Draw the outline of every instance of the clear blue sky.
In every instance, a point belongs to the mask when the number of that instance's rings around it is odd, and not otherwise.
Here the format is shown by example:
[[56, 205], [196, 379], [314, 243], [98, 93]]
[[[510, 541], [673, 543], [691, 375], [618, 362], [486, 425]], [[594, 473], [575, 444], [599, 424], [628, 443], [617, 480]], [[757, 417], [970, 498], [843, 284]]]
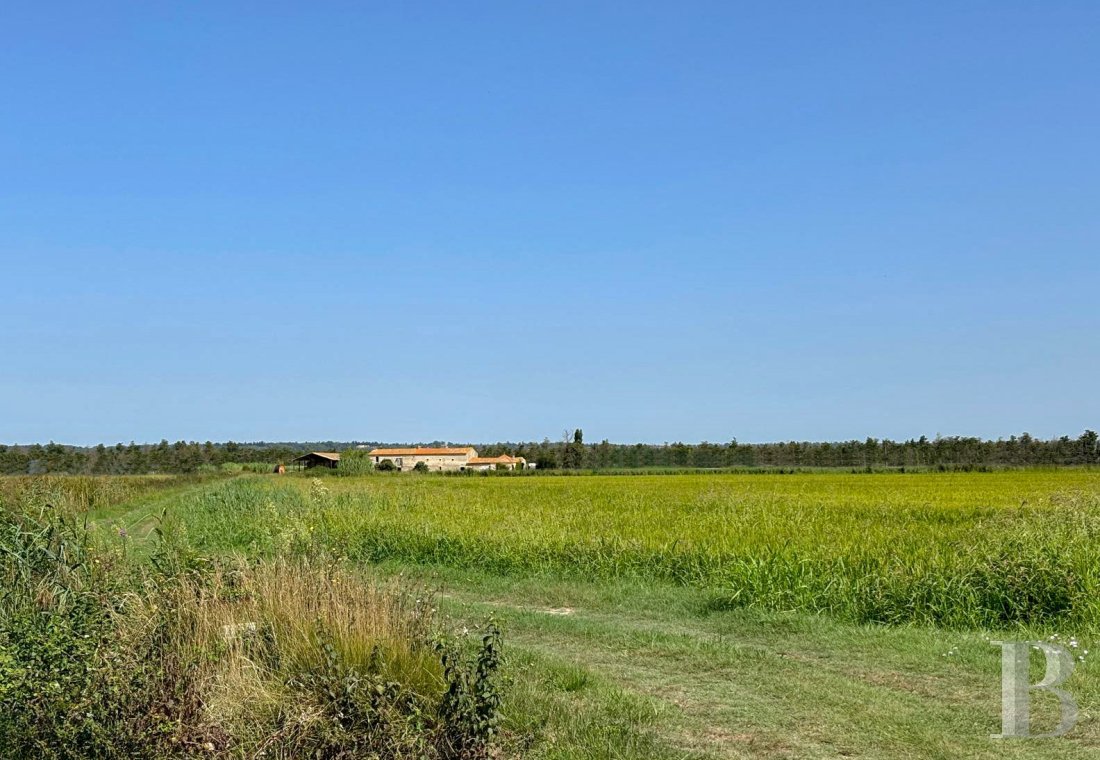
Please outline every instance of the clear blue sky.
[[1100, 4], [1095, 2], [819, 3], [495, 2], [491, 3], [3, 3], [0, 14], [0, 442], [331, 439], [484, 441], [557, 438], [567, 426], [616, 441], [832, 439], [950, 434], [1054, 436], [1100, 425]]

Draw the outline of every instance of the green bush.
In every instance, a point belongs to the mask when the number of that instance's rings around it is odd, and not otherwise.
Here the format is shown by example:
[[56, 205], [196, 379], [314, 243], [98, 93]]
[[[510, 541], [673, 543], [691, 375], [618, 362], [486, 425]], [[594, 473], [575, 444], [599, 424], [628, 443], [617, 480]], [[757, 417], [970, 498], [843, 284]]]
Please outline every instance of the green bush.
[[0, 534], [0, 574], [8, 591], [0, 605], [0, 745], [5, 757], [77, 758], [94, 757], [152, 758], [164, 755], [186, 714], [197, 714], [199, 702], [186, 698], [192, 662], [180, 662], [180, 651], [159, 649], [156, 642], [171, 618], [164, 617], [140, 642], [120, 634], [123, 611], [133, 587], [129, 570], [120, 554], [91, 549], [86, 533], [67, 520], [54, 518], [41, 522], [7, 513]]

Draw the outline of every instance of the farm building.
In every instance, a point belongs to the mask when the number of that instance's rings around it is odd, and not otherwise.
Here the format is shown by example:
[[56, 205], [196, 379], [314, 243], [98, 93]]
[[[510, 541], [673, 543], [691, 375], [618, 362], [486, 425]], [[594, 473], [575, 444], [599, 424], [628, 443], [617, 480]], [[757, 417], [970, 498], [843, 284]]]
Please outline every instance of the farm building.
[[527, 462], [521, 457], [512, 457], [505, 455], [489, 458], [479, 457], [477, 451], [472, 447], [440, 448], [414, 447], [410, 448], [381, 448], [370, 451], [369, 455], [375, 466], [386, 459], [391, 460], [399, 471], [410, 471], [421, 461], [432, 471], [459, 471], [471, 469], [479, 470], [524, 468]]
[[498, 469], [524, 469], [526, 466], [526, 460], [522, 457], [514, 457], [507, 455], [501, 455], [497, 457], [472, 457], [467, 463], [467, 468], [479, 470]]
[[340, 454], [333, 452], [311, 452], [291, 460], [298, 465], [298, 469], [310, 469], [316, 467], [321, 467], [336, 468], [340, 460]]

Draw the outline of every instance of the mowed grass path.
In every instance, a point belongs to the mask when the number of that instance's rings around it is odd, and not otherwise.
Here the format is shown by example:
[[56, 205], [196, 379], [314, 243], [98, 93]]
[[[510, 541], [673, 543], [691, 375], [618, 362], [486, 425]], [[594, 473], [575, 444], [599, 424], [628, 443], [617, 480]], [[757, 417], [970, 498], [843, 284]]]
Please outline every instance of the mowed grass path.
[[[531, 675], [549, 670], [558, 676], [535, 683], [542, 690], [567, 689], [581, 705], [606, 683], [648, 700], [666, 756], [682, 758], [944, 758], [1089, 758], [1100, 754], [1100, 730], [1095, 712], [1100, 683], [1094, 663], [1081, 663], [1066, 685], [1081, 708], [1080, 720], [1069, 736], [1056, 739], [1001, 741], [989, 738], [1000, 730], [1000, 656], [987, 634], [930, 628], [844, 624], [818, 616], [749, 610], [706, 612], [695, 590], [622, 583], [507, 579], [446, 569], [382, 566], [379, 573], [429, 578], [443, 587], [447, 612], [473, 623], [492, 613], [506, 629], [506, 646], [519, 661], [535, 663], [533, 671], [515, 673], [521, 696]], [[1056, 699], [1037, 692], [1031, 705], [1034, 731], [1048, 730], [1058, 722]], [[546, 757], [578, 758], [617, 757], [594, 746], [584, 754], [572, 746], [558, 755], [549, 746]], [[1040, 658], [1034, 659], [1032, 681], [1041, 678]]]

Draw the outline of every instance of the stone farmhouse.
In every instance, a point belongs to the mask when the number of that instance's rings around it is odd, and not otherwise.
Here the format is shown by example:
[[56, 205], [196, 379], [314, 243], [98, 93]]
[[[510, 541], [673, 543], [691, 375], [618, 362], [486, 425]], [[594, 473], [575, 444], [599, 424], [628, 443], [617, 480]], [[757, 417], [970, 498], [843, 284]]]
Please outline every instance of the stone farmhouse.
[[391, 460], [399, 471], [410, 471], [419, 463], [423, 461], [430, 471], [462, 471], [466, 470], [523, 469], [528, 466], [524, 457], [513, 457], [506, 455], [494, 457], [479, 457], [477, 452], [473, 447], [443, 448], [414, 447], [416, 448], [381, 448], [370, 450], [369, 455], [375, 466], [386, 459]]

